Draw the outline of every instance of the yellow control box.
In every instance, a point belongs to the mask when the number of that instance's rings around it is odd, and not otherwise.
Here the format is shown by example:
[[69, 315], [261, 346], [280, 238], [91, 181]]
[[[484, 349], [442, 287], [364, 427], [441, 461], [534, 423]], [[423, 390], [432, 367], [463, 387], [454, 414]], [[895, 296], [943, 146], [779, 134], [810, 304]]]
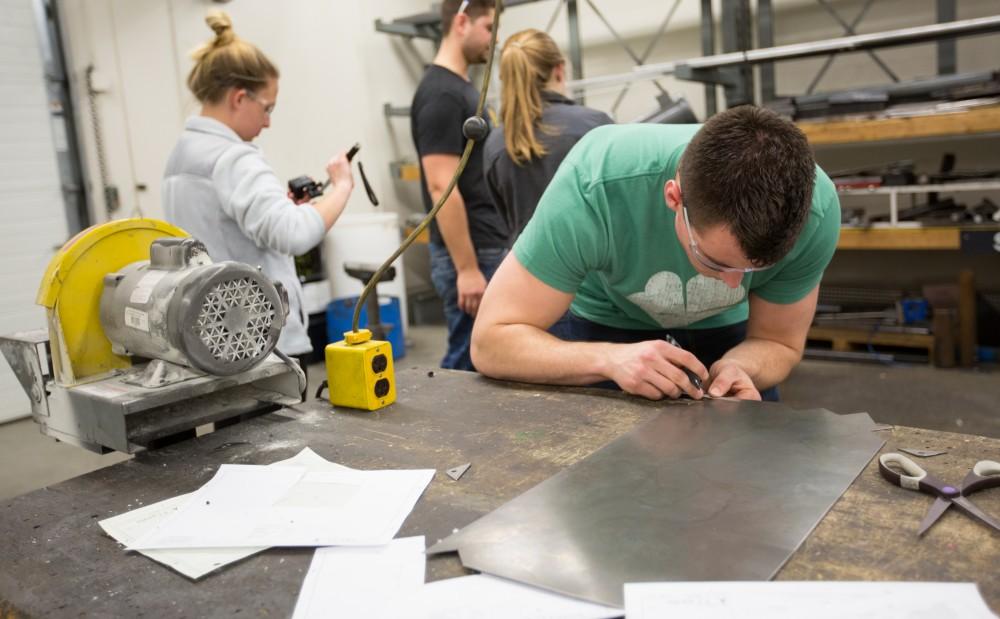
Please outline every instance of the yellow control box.
[[371, 331], [362, 328], [358, 332], [351, 331], [344, 333], [345, 339], [325, 346], [325, 355], [330, 403], [334, 405], [372, 411], [393, 403], [396, 398], [396, 391], [391, 343], [372, 339]]

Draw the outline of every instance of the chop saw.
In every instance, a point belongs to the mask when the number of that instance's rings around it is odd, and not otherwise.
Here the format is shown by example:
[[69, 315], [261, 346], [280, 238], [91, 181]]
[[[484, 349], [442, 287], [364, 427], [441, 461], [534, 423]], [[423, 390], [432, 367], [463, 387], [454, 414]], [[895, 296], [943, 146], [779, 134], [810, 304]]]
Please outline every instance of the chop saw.
[[67, 242], [49, 263], [35, 301], [46, 309], [48, 328], [0, 337], [0, 348], [30, 399], [33, 417], [45, 435], [100, 453], [112, 451], [135, 453], [192, 433], [197, 426], [234, 419], [302, 402], [306, 376], [296, 362], [274, 349], [289, 309], [287, 291], [250, 265], [229, 261], [214, 263], [201, 243], [172, 225], [154, 219], [126, 219], [91, 227]]

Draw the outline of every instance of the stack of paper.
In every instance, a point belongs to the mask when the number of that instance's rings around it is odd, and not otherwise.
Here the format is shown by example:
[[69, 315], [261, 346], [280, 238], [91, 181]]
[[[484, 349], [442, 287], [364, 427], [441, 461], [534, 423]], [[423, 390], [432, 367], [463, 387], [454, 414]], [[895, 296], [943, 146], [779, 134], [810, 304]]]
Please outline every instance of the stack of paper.
[[385, 545], [392, 539], [433, 476], [434, 470], [358, 471], [326, 461], [307, 448], [293, 458], [267, 466], [223, 465], [215, 477], [196, 492], [166, 500], [101, 522], [102, 529], [119, 541], [195, 580], [220, 567], [274, 546]]

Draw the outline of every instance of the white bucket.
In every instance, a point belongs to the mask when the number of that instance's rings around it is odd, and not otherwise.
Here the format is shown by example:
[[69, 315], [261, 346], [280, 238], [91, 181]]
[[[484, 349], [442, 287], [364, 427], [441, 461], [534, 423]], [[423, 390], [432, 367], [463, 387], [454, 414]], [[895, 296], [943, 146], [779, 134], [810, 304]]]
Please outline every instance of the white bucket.
[[[402, 240], [398, 215], [392, 212], [343, 214], [326, 235], [323, 245], [323, 259], [333, 299], [359, 295], [364, 287], [360, 281], [347, 275], [344, 269], [345, 262], [370, 264], [377, 267], [395, 251]], [[378, 294], [394, 296], [400, 298], [404, 335], [408, 322], [405, 276], [402, 257], [393, 262], [397, 273], [392, 281], [380, 283], [377, 288]]]

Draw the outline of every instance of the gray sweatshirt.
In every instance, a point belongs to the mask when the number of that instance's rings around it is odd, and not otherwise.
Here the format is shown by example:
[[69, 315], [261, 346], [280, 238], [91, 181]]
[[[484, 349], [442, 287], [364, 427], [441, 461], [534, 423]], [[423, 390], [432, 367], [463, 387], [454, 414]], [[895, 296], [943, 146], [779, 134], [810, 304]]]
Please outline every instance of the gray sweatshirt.
[[277, 346], [285, 354], [298, 355], [313, 350], [306, 331], [307, 317], [302, 310], [302, 288], [296, 273], [293, 256], [304, 254], [321, 242], [327, 230], [319, 212], [307, 205], [297, 205], [288, 199], [286, 188], [267, 163], [258, 147], [241, 139], [234, 131], [219, 121], [203, 116], [193, 116], [186, 121], [185, 129], [168, 160], [164, 176], [162, 195], [166, 219], [204, 243], [213, 261], [233, 260], [261, 267], [264, 274], [285, 286], [289, 294], [290, 312]]

